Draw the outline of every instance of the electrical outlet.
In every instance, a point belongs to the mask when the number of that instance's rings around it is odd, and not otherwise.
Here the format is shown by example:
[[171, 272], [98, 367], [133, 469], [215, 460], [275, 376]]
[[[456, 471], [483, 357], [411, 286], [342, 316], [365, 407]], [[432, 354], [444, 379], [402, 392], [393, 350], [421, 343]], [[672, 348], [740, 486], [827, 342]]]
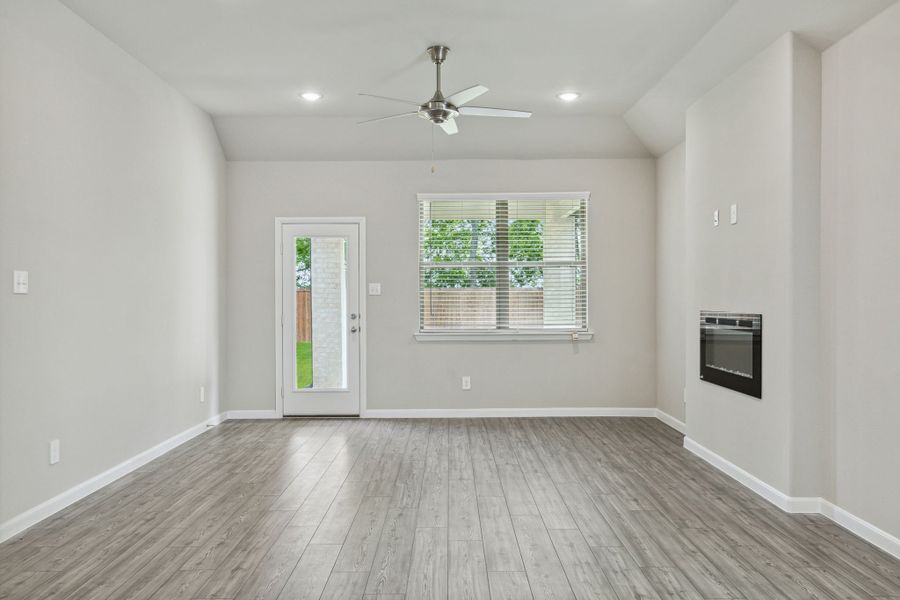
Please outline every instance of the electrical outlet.
[[466, 375], [461, 377], [461, 386], [463, 390], [471, 390], [471, 380], [470, 376]]
[[49, 446], [49, 463], [52, 465], [58, 463], [60, 460], [60, 441], [57, 439], [50, 441]]
[[200, 403], [205, 403], [205, 386], [200, 386], [199, 391], [199, 399]]
[[713, 214], [713, 223], [714, 227], [718, 227], [719, 225], [719, 211], [720, 210], [716, 209]]
[[738, 220], [738, 209], [737, 204], [732, 204], [730, 207], [730, 224], [737, 224]]
[[368, 283], [368, 295], [373, 296], [377, 296], [381, 295], [381, 283]]

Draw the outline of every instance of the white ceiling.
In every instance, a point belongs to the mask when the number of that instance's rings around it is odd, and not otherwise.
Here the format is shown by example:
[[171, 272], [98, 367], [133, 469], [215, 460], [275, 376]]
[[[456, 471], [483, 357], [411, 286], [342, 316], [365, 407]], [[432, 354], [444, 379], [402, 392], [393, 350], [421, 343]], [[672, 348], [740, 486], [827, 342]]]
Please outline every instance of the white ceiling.
[[[424, 101], [434, 92], [434, 71], [423, 51], [429, 44], [444, 43], [452, 48], [443, 72], [445, 93], [479, 83], [491, 88], [475, 104], [533, 110], [532, 120], [471, 118], [460, 119], [460, 135], [447, 138], [439, 130], [435, 149], [439, 157], [596, 157], [649, 155], [643, 140], [655, 150], [665, 149], [678, 125], [665, 123], [664, 141], [657, 140], [656, 112], [640, 111], [641, 103], [653, 108], [677, 89], [667, 121], [683, 118], [685, 97], [709, 89], [707, 80], [725, 65], [741, 64], [773, 31], [824, 11], [818, 22], [832, 37], [847, 32], [894, 0], [543, 0], [456, 0], [450, 3], [403, 0], [59, 0], [214, 116], [228, 158], [257, 160], [423, 158], [430, 154], [431, 131], [427, 123], [414, 118], [356, 127], [355, 121], [404, 111], [404, 106], [356, 95], [365, 92]], [[741, 38], [740, 19], [726, 18], [759, 4], [768, 6], [750, 26], [756, 34]], [[568, 88], [582, 92], [583, 97], [573, 104], [560, 103], [554, 95]], [[298, 91], [320, 90], [326, 97], [315, 104], [297, 99]], [[722, 60], [697, 60], [697, 43], [705, 43], [701, 55], [714, 54]], [[711, 42], [707, 41], [722, 22], [732, 24]], [[726, 34], [734, 34], [743, 42], [730, 49]], [[679, 84], [684, 77], [702, 82], [691, 87]]]
[[[565, 110], [594, 114], [622, 114], [733, 4], [732, 0], [571, 0], [563, 3], [544, 0], [454, 0], [450, 2], [408, 0], [62, 0], [68, 6], [213, 115], [326, 115], [375, 116], [397, 108], [355, 95], [366, 92], [426, 101], [434, 90], [434, 72], [423, 50], [433, 43], [443, 43], [452, 48], [444, 71], [446, 92], [481, 82], [492, 90], [483, 103], [524, 107], [541, 113], [560, 114]], [[562, 108], [553, 93], [571, 87], [584, 92], [583, 102]], [[326, 94], [326, 101], [313, 107], [296, 101], [296, 91], [315, 88]]]

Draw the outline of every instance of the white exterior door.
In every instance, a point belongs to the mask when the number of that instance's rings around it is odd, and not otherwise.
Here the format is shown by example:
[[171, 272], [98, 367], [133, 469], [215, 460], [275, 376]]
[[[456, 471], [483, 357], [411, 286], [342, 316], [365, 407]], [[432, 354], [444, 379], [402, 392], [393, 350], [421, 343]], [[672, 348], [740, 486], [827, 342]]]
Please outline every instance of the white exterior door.
[[357, 415], [360, 411], [360, 344], [362, 321], [360, 310], [360, 232], [358, 223], [281, 224], [281, 283], [282, 289], [281, 342], [281, 391], [284, 416], [319, 415]]

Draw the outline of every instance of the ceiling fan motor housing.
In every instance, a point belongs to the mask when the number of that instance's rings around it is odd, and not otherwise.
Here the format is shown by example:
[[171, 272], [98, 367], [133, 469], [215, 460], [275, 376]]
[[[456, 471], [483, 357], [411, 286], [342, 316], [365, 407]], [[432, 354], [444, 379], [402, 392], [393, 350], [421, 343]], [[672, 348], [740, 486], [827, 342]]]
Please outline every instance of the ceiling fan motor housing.
[[459, 112], [456, 106], [443, 100], [432, 99], [419, 107], [418, 114], [421, 118], [434, 122], [433, 123], [439, 124], [458, 116]]

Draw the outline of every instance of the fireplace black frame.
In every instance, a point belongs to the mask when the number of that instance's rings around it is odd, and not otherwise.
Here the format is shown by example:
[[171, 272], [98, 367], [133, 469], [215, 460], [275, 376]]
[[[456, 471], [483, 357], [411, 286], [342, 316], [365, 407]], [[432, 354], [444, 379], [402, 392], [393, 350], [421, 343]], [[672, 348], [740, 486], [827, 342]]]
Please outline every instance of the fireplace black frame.
[[[700, 311], [700, 379], [706, 382], [718, 385], [748, 395], [758, 398], [762, 398], [762, 315], [750, 313], [731, 313], [716, 311]], [[707, 366], [707, 338], [717, 330], [724, 329], [752, 333], [752, 376], [746, 376]]]

